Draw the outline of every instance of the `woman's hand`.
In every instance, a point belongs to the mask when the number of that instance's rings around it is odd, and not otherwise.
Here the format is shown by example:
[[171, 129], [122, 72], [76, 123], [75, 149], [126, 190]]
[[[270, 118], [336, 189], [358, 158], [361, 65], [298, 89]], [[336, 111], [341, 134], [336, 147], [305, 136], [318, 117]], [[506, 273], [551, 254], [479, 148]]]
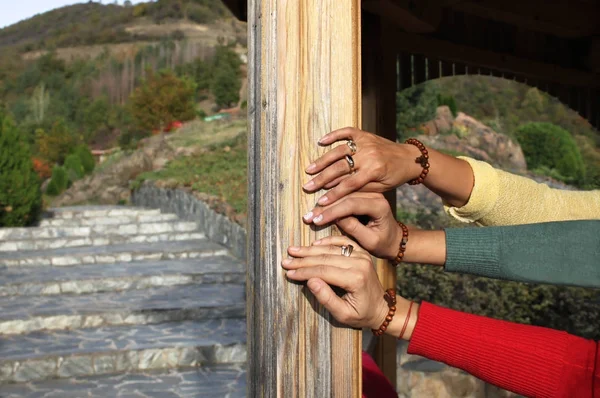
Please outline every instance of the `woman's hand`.
[[[364, 248], [377, 257], [393, 260], [397, 253], [402, 234], [401, 229], [398, 225], [387, 201], [381, 193], [357, 192], [348, 195], [328, 206], [322, 207], [317, 207], [303, 217], [305, 223], [313, 223], [319, 226], [331, 223], [335, 223], [341, 230], [353, 238]], [[363, 225], [356, 216], [365, 216], [369, 218], [368, 224]]]
[[[353, 140], [356, 145], [356, 152], [353, 156], [351, 149], [348, 145], [341, 145], [329, 151], [307, 167], [306, 172], [311, 175], [319, 174], [303, 186], [306, 191], [313, 192], [323, 188], [328, 189], [333, 188], [317, 202], [321, 205], [331, 204], [352, 192], [360, 190], [371, 192], [385, 192], [405, 183], [410, 180], [418, 177], [421, 172], [421, 166], [414, 161], [421, 155], [419, 149], [412, 145], [399, 144], [373, 134], [354, 128], [344, 128], [332, 132], [326, 135], [318, 142], [322, 146], [329, 145], [342, 140]], [[345, 156], [351, 154], [354, 161], [354, 173], [350, 174], [351, 170]]]
[[[355, 242], [346, 237], [340, 236], [333, 236], [322, 240], [322, 244], [308, 247], [289, 247], [288, 252], [292, 258], [283, 261], [282, 265], [287, 271], [287, 277], [294, 281], [307, 281], [307, 285], [316, 298], [332, 315], [335, 319], [344, 324], [357, 328], [368, 327], [372, 329], [378, 329], [385, 319], [389, 309], [384, 297], [384, 289], [380, 283], [372, 263], [371, 256]], [[398, 296], [397, 310], [393, 321], [388, 328], [388, 333], [397, 335], [404, 319], [406, 318], [409, 302]], [[349, 257], [342, 255], [341, 246], [353, 245], [354, 249]], [[341, 287], [347, 292], [343, 297], [338, 297], [329, 285]]]

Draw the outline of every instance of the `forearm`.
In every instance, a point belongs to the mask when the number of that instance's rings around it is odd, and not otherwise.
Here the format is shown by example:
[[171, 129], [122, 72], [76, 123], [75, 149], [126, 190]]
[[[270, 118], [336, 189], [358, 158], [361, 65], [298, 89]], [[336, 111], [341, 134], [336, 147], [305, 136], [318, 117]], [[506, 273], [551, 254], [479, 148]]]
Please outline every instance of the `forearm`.
[[[441, 197], [444, 202], [452, 206], [459, 207], [464, 205], [468, 202], [474, 183], [473, 172], [469, 163], [464, 160], [447, 155], [430, 148], [427, 148], [429, 156], [429, 172], [423, 183], [429, 189]], [[421, 156], [419, 149], [413, 145], [401, 144], [402, 148], [411, 160]], [[415, 178], [418, 177], [422, 170], [418, 163], [411, 164], [410, 174]]]
[[527, 396], [546, 397], [575, 397], [590, 398], [600, 393], [600, 387], [598, 371], [598, 348], [595, 342], [550, 329], [513, 323], [464, 313], [440, 307], [427, 303], [422, 303], [410, 337], [409, 353], [419, 355], [462, 369], [483, 380], [505, 389]]
[[593, 219], [600, 219], [600, 190], [592, 191], [571, 191], [551, 188], [545, 184], [537, 182], [531, 179], [496, 169], [484, 162], [468, 158], [463, 159], [470, 164], [474, 177], [474, 185], [468, 202], [462, 205], [446, 202], [446, 211], [452, 216], [460, 221], [488, 226], [527, 224], [554, 221]]

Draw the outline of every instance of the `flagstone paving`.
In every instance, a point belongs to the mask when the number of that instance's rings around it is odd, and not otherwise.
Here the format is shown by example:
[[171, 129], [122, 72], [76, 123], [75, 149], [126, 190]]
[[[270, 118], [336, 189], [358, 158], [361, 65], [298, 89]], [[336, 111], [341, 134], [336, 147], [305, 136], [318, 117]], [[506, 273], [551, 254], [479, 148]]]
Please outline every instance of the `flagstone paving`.
[[0, 229], [0, 398], [72, 397], [245, 397], [245, 266], [224, 247], [208, 240], [197, 224], [180, 220], [173, 214], [162, 214], [159, 210], [112, 206], [87, 206], [51, 210], [38, 227], [22, 229]]

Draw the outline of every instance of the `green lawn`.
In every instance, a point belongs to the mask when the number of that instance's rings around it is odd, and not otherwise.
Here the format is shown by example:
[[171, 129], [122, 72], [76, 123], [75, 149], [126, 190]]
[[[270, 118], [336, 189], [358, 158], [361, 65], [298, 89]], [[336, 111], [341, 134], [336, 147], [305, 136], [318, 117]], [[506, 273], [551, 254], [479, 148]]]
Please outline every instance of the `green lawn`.
[[163, 170], [141, 174], [136, 180], [137, 184], [146, 180], [174, 180], [185, 186], [190, 187], [195, 191], [215, 195], [232, 206], [238, 214], [245, 214], [247, 206], [247, 141], [246, 132], [232, 139], [226, 140], [208, 147], [206, 152], [198, 155], [178, 158], [170, 162]]

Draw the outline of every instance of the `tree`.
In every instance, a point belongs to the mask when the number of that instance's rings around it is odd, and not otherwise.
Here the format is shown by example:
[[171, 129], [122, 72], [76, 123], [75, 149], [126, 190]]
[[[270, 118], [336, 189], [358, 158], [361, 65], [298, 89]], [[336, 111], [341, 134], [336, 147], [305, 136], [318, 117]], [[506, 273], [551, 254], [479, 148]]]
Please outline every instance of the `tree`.
[[162, 71], [156, 74], [149, 69], [147, 77], [143, 84], [136, 89], [130, 99], [130, 109], [137, 128], [149, 132], [155, 130], [161, 131], [168, 125], [176, 120], [183, 121], [190, 120], [195, 117], [195, 105], [194, 101], [195, 87], [194, 83], [188, 78], [179, 78], [170, 71]]
[[49, 132], [41, 129], [36, 130], [36, 141], [39, 153], [41, 157], [50, 162], [62, 164], [69, 153], [80, 144], [81, 140], [74, 132], [70, 130], [64, 120], [59, 120], [54, 122]]
[[74, 153], [67, 156], [65, 160], [64, 166], [67, 172], [69, 179], [69, 181], [73, 182], [78, 180], [82, 178], [85, 174], [84, 168], [78, 155]]
[[240, 72], [241, 61], [239, 57], [232, 48], [221, 44], [216, 47], [213, 62], [213, 74], [211, 84], [211, 90], [215, 98], [216, 104], [220, 107], [229, 107], [239, 102], [239, 92], [241, 88], [241, 70]]
[[38, 220], [42, 207], [42, 196], [40, 188], [40, 180], [34, 169], [31, 159], [31, 153], [28, 146], [23, 140], [21, 135], [11, 119], [0, 108], [0, 227], [14, 227], [30, 225]]
[[50, 93], [46, 90], [45, 85], [42, 83], [35, 88], [31, 100], [31, 110], [35, 123], [42, 124], [47, 113], [48, 106], [50, 101]]
[[90, 150], [87, 145], [79, 145], [74, 152], [79, 158], [85, 174], [90, 174], [94, 170], [95, 166], [95, 160]]

